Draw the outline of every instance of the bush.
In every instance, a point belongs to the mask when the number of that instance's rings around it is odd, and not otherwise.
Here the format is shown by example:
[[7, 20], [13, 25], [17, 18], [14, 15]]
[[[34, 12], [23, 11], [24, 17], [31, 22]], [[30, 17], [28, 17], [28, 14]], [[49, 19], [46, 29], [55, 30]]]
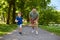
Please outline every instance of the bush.
[[6, 25], [8, 24], [0, 24], [0, 35], [3, 35], [8, 33], [6, 32], [10, 32], [17, 28], [18, 27], [14, 24]]

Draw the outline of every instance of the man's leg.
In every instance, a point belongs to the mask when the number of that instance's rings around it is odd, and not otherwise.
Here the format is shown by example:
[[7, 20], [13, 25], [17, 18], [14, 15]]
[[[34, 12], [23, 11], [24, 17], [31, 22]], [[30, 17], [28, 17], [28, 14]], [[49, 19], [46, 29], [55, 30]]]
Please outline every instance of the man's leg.
[[38, 26], [36, 26], [36, 34], [38, 34]]
[[32, 34], [35, 30], [34, 29], [34, 21], [30, 20], [31, 25], [32, 29]]
[[32, 33], [35, 31], [34, 26], [34, 24], [32, 24]]
[[32, 28], [34, 31], [34, 24], [32, 24]]
[[38, 22], [36, 22], [35, 25], [36, 30], [36, 34], [38, 34]]

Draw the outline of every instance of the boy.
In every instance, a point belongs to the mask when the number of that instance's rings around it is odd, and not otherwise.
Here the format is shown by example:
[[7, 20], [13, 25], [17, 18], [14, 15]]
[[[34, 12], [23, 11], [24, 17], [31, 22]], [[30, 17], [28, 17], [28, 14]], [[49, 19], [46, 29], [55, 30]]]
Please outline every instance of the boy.
[[18, 16], [17, 15], [15, 21], [19, 27], [19, 31], [20, 29], [19, 34], [22, 34], [22, 28], [23, 18], [21, 16], [21, 11], [20, 13], [19, 11]]

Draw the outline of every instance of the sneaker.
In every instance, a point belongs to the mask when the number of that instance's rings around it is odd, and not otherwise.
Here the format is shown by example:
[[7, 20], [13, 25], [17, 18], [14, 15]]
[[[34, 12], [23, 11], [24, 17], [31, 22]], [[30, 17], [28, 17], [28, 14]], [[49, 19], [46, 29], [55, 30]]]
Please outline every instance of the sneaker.
[[33, 34], [35, 30], [32, 30], [32, 32]]
[[36, 31], [36, 34], [38, 34], [38, 31]]
[[19, 34], [22, 34], [22, 32], [19, 32]]

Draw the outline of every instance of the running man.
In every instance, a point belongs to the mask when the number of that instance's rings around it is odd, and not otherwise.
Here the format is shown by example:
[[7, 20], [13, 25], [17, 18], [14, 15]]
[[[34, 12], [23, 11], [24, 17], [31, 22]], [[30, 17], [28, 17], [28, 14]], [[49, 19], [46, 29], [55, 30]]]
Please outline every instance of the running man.
[[[30, 13], [29, 12], [29, 17], [32, 28], [32, 34], [35, 30], [36, 34], [38, 34], [38, 20], [39, 18], [37, 10], [36, 10], [34, 7]], [[36, 31], [35, 29], [36, 27]]]

